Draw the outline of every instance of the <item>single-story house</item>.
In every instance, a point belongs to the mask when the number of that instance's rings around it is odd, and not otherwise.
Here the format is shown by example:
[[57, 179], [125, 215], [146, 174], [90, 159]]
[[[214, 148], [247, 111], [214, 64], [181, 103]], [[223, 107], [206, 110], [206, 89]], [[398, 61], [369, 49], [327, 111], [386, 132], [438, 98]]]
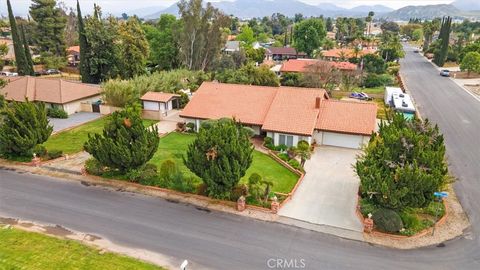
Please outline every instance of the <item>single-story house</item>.
[[24, 102], [27, 98], [29, 101], [44, 102], [47, 108], [51, 107], [60, 108], [67, 112], [70, 115], [81, 111], [81, 103], [89, 103], [93, 104], [101, 99], [101, 90], [99, 85], [95, 85], [50, 78], [42, 78], [25, 76], [23, 77], [16, 77], [7, 79], [8, 83], [4, 88], [0, 89], [0, 94], [4, 96], [6, 100]]
[[[309, 68], [317, 64], [321, 63], [323, 60], [311, 59], [291, 59], [283, 63], [280, 69], [280, 73], [303, 73], [308, 72]], [[333, 68], [343, 71], [353, 71], [357, 69], [357, 65], [349, 62], [341, 62], [327, 61], [323, 61], [327, 63]]]
[[224, 52], [228, 54], [232, 54], [231, 53], [240, 51], [240, 41], [227, 41], [224, 48]]
[[311, 144], [326, 145], [353, 148], [359, 148], [367, 142], [376, 125], [377, 107], [376, 103], [340, 101], [330, 99], [326, 91], [322, 89], [286, 87], [273, 87], [217, 83], [213, 82], [204, 82], [184, 109], [179, 115], [188, 123], [193, 123], [197, 132], [202, 121], [210, 119], [233, 118], [254, 130], [255, 134], [272, 138], [275, 145], [296, 146], [300, 140], [305, 140]]
[[176, 94], [160, 92], [148, 92], [141, 97], [143, 105], [144, 110], [155, 112], [158, 112], [162, 116], [167, 116], [169, 111], [173, 110], [175, 108], [179, 108], [179, 100], [181, 96]]
[[350, 58], [361, 57], [368, 54], [372, 54], [376, 53], [376, 49], [365, 49], [365, 48], [361, 50], [356, 53], [354, 49], [346, 48], [342, 48], [338, 49], [334, 49], [322, 51], [321, 55], [323, 59], [331, 61], [338, 61], [344, 59], [346, 59], [345, 60]]
[[80, 60], [80, 46], [72, 46], [67, 49], [67, 58], [69, 65], [75, 66], [79, 64]]
[[306, 58], [306, 54], [302, 52], [297, 52], [296, 48], [288, 47], [269, 47], [268, 49], [267, 47], [265, 54], [266, 60], [281, 61], [287, 60], [289, 59]]
[[8, 50], [6, 54], [3, 58], [3, 60], [5, 60], [10, 61], [15, 60], [14, 45], [12, 40], [11, 39], [1, 38], [0, 40], [0, 44], [3, 44], [7, 46]]

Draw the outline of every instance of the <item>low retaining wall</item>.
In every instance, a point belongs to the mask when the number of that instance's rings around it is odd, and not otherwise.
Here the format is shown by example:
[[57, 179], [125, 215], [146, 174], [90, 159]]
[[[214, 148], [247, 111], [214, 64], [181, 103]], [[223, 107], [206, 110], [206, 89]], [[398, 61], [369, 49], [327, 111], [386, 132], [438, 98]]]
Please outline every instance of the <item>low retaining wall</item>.
[[107, 115], [117, 111], [119, 111], [123, 109], [119, 107], [116, 107], [108, 105], [103, 104], [101, 105], [100, 106], [100, 113], [103, 115]]
[[142, 110], [142, 118], [150, 120], [155, 120], [160, 121], [162, 119], [162, 115], [161, 111], [145, 110], [146, 109]]

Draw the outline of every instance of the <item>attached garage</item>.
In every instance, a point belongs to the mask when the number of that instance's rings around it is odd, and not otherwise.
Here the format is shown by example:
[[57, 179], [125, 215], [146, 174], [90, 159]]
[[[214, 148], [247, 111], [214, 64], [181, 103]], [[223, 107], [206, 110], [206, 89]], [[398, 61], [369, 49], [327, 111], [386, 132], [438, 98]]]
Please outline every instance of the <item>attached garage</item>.
[[325, 145], [341, 147], [348, 148], [352, 148], [356, 149], [361, 148], [362, 145], [364, 140], [364, 136], [360, 135], [355, 135], [338, 133], [328, 132], [323, 132], [323, 140], [322, 144]]

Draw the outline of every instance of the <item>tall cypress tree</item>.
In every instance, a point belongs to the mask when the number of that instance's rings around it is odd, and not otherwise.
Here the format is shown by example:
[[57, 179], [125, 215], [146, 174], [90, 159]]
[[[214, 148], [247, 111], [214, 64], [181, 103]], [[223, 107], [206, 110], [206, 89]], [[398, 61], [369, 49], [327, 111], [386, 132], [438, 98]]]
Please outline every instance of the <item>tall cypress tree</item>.
[[89, 47], [85, 33], [84, 23], [79, 3], [79, 1], [77, 0], [77, 11], [79, 39], [80, 55], [80, 72], [82, 79], [82, 83], [93, 83], [94, 81], [90, 73], [89, 62], [89, 57], [88, 59], [89, 51]]
[[28, 41], [26, 38], [25, 31], [25, 29], [23, 25], [21, 25], [21, 37], [23, 41], [23, 44], [26, 58], [27, 62], [28, 74], [27, 71], [25, 75], [29, 75], [33, 76], [34, 74], [34, 70], [32, 57], [31, 55], [29, 46]]
[[450, 17], [445, 17], [442, 19], [442, 23], [440, 31], [439, 38], [441, 42], [440, 44], [440, 48], [435, 54], [434, 58], [434, 62], [437, 66], [442, 67], [444, 64], [448, 55], [449, 44], [451, 27], [452, 18]]
[[18, 28], [16, 22], [16, 20], [13, 14], [12, 8], [10, 2], [10, 0], [7, 0], [7, 4], [12, 38], [14, 46], [15, 57], [17, 66], [17, 72], [21, 75], [28, 75], [30, 74], [28, 66], [28, 62], [25, 53], [24, 47], [18, 33]]

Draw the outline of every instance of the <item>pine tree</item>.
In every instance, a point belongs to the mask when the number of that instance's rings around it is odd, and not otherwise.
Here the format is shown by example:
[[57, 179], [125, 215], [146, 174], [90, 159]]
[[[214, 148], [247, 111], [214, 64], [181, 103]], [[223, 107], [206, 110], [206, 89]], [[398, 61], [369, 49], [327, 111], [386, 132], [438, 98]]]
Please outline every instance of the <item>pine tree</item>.
[[22, 25], [21, 27], [21, 37], [23, 41], [23, 44], [27, 61], [28, 73], [28, 75], [34, 76], [34, 67], [32, 58], [29, 46], [28, 41], [26, 38], [25, 31], [25, 29]]
[[187, 167], [200, 178], [206, 184], [208, 196], [216, 198], [229, 198], [232, 190], [238, 183], [252, 163], [252, 159], [253, 147], [249, 139], [249, 132], [238, 123], [231, 119], [221, 119], [217, 121], [208, 121], [203, 123], [196, 140], [188, 147], [186, 159], [184, 156], [184, 162]]
[[11, 32], [13, 42], [14, 46], [15, 57], [17, 68], [17, 72], [21, 75], [29, 75], [30, 73], [29, 74], [28, 62], [25, 53], [24, 47], [20, 38], [17, 25], [16, 20], [13, 14], [12, 8], [10, 2], [10, 0], [7, 0], [7, 2]]
[[379, 206], [387, 208], [400, 210], [408, 207], [417, 208], [427, 206], [434, 198], [433, 194], [443, 188], [448, 176], [448, 169], [445, 160], [445, 150], [444, 139], [437, 126], [432, 126], [426, 119], [425, 123], [418, 119], [408, 121], [400, 114], [395, 114], [389, 122], [380, 124], [378, 135], [373, 134], [364, 154], [358, 158], [356, 165], [356, 171], [360, 178], [361, 182], [360, 192], [364, 198]]
[[46, 113], [46, 109], [43, 103], [34, 103], [27, 100], [24, 102], [13, 102], [2, 111], [3, 117], [3, 123], [0, 127], [0, 154], [7, 157], [31, 157], [32, 153], [32, 150], [36, 145], [44, 143], [49, 137], [53, 131], [53, 127], [49, 123]]
[[96, 134], [93, 136], [89, 135], [89, 139], [84, 146], [85, 151], [89, 153], [103, 165], [113, 169], [117, 169], [121, 172], [126, 172], [143, 167], [153, 156], [157, 150], [159, 142], [158, 131], [156, 128], [148, 128], [144, 127], [141, 117], [141, 109], [138, 104], [136, 106], [128, 107], [124, 110], [113, 113], [105, 125], [102, 135]]
[[79, 1], [77, 0], [77, 7], [78, 29], [79, 40], [80, 54], [80, 72], [83, 83], [95, 83], [90, 73], [89, 62], [89, 47], [85, 33], [84, 24], [80, 6]]

